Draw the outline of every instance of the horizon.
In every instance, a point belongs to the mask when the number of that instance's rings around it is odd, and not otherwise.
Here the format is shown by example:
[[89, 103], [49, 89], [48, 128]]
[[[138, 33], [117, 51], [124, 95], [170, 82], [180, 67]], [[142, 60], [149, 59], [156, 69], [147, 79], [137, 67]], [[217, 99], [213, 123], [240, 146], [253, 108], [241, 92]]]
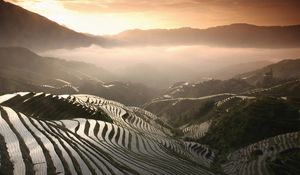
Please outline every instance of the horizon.
[[[234, 1], [228, 1], [228, 8], [223, 1], [210, 2], [206, 1], [178, 0], [171, 3], [167, 1], [159, 2], [145, 1], [141, 2], [127, 1], [108, 1], [104, 2], [100, 1], [65, 1], [57, 0], [53, 1], [27, 0], [4, 0], [21, 7], [29, 11], [32, 11], [74, 31], [94, 35], [115, 35], [125, 31], [132, 30], [171, 29], [190, 28], [205, 29], [213, 27], [235, 24], [247, 24], [259, 26], [287, 26], [300, 24], [300, 13], [296, 13], [300, 9], [296, 5], [300, 2], [290, 1], [283, 2], [277, 1], [273, 4], [267, 1], [254, 2]], [[204, 9], [204, 11], [199, 12], [199, 9]], [[281, 14], [278, 16], [278, 11]], [[237, 14], [239, 12], [242, 14]]]
[[[284, 27], [295, 26], [299, 26], [300, 24], [300, 23], [298, 23], [287, 25], [258, 25], [247, 23], [231, 23], [227, 24], [214, 26], [211, 26], [203, 28], [199, 28], [195, 27], [185, 26], [170, 28], [150, 28], [148, 29], [134, 28], [122, 31], [118, 33], [114, 34], [112, 34], [112, 36], [115, 35], [121, 34], [121, 33], [129, 31], [133, 31], [137, 30], [142, 31], [159, 30], [171, 30], [188, 29], [193, 29], [204, 30], [213, 28], [218, 27], [230, 26], [235, 25], [246, 25], [250, 26], [265, 27]], [[97, 35], [100, 36], [105, 36], [106, 34], [102, 35]], [[87, 34], [91, 34], [89, 33], [84, 33]], [[92, 33], [91, 35], [93, 35]], [[109, 35], [108, 33], [107, 35]]]

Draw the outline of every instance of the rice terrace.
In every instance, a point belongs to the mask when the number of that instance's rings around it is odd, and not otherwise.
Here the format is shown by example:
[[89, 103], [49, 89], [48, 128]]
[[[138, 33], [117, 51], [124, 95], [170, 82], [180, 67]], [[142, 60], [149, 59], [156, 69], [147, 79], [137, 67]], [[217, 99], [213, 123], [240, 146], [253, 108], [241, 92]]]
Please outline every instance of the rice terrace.
[[254, 0], [250, 1], [238, 0], [82, 0], [0, 0], [0, 175], [175, 175], [300, 175], [300, 1], [292, 0]]

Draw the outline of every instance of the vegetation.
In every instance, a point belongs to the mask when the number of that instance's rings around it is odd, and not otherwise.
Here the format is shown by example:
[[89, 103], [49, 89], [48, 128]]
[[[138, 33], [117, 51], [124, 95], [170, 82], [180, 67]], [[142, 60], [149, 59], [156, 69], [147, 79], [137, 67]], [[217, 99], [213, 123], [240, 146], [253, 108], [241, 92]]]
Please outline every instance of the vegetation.
[[267, 97], [261, 98], [251, 101], [245, 101], [235, 106], [228, 112], [219, 112], [217, 117], [214, 120], [206, 136], [201, 139], [201, 141], [208, 144], [224, 153], [228, 153], [229, 152], [266, 138], [289, 132], [300, 131], [299, 111], [294, 106], [283, 100]]
[[209, 117], [210, 116], [209, 113], [213, 110], [215, 102], [216, 101], [210, 100], [206, 101], [205, 101], [199, 105], [195, 106], [191, 106], [190, 110], [185, 111], [181, 113], [178, 113], [178, 117], [177, 117], [170, 121], [170, 125], [171, 123], [174, 127], [178, 127], [192, 122], [194, 123], [197, 122], [206, 121]]

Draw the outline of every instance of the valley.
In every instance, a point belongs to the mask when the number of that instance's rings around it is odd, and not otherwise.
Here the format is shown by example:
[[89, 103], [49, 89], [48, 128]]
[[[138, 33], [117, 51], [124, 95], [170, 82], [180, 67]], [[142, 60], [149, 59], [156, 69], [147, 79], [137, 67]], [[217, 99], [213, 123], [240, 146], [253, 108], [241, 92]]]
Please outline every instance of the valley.
[[[288, 166], [293, 168], [288, 171], [295, 175], [298, 166], [297, 162], [287, 162], [287, 164], [273, 165], [268, 159], [281, 161], [281, 154], [290, 153], [293, 159], [298, 159], [299, 143], [299, 124], [299, 105], [292, 100], [275, 99], [277, 105], [282, 105], [287, 107], [275, 107], [273, 102], [249, 96], [241, 96], [233, 94], [220, 94], [194, 99], [181, 99], [195, 102], [214, 101], [211, 105], [203, 105], [196, 114], [191, 112], [188, 116], [195, 116], [199, 118], [185, 118], [174, 126], [181, 124], [181, 128], [170, 125], [172, 119], [167, 120], [160, 114], [156, 115], [141, 108], [135, 107], [129, 107], [120, 103], [95, 96], [82, 94], [74, 95], [55, 95], [48, 93], [41, 93], [23, 92], [0, 96], [1, 112], [1, 144], [4, 149], [1, 153], [1, 172], [5, 172], [4, 168], [11, 167], [7, 173], [20, 174], [27, 172], [46, 173], [51, 174], [55, 173], [72, 174], [76, 173], [83, 174], [166, 174], [170, 173], [207, 174], [216, 174], [222, 172], [228, 174], [273, 174], [276, 168]], [[247, 119], [248, 112], [241, 111], [241, 105], [246, 105], [245, 109], [250, 112], [261, 110], [280, 110], [283, 112], [269, 113], [259, 111], [257, 118], [252, 115]], [[245, 128], [239, 125], [242, 115], [245, 120]], [[261, 129], [263, 130], [264, 135], [253, 134]], [[236, 131], [227, 130], [227, 128], [236, 128]], [[267, 115], [273, 119], [263, 119]], [[285, 122], [293, 122], [287, 127]], [[252, 109], [253, 104], [258, 109]], [[271, 130], [265, 130], [267, 125]], [[12, 143], [19, 143], [14, 147]], [[264, 117], [258, 121], [259, 116]]]
[[[106, 83], [101, 79], [114, 79], [114, 75], [92, 64], [41, 57], [25, 48], [0, 48], [2, 78], [0, 102], [1, 108], [1, 160], [0, 172], [6, 174], [104, 174], [167, 174], [171, 172], [177, 174], [185, 173], [192, 174], [275, 174], [279, 169], [290, 167], [286, 172], [297, 175], [299, 164], [299, 116], [300, 105], [299, 96], [299, 69], [278, 69], [289, 64], [294, 66], [297, 60], [288, 60], [269, 65], [256, 71], [235, 76], [227, 80], [208, 80], [201, 82], [179, 82], [162, 91], [149, 88], [145, 85], [128, 82], [114, 81]], [[272, 77], [264, 77], [272, 70]], [[25, 66], [28, 61], [33, 64]], [[21, 57], [25, 63], [20, 62]]]
[[141, 1], [119, 0], [102, 1], [22, 0], [0, 0], [0, 175], [175, 175], [300, 175], [300, 8], [300, 3], [292, 0], [280, 1], [249, 1], [235, 0], [222, 1], [176, 0], [172, 1], [146, 0]]

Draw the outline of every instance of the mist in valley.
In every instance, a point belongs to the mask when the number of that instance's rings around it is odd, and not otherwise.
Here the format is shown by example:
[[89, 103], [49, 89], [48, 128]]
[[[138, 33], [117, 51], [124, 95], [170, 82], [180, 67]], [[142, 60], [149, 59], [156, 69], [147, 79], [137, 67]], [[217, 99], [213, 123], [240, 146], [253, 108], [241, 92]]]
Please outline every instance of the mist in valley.
[[[116, 80], [128, 81], [142, 83], [148, 86], [161, 89], [166, 88], [176, 82], [181, 81], [187, 81], [198, 82], [213, 78], [216, 79], [228, 79], [238, 74], [254, 70], [275, 62], [285, 59], [295, 59], [300, 57], [300, 50], [296, 48], [274, 49], [250, 48], [239, 48], [211, 47], [198, 45], [188, 46], [148, 46], [138, 47], [134, 46], [112, 47], [106, 48], [95, 45], [89, 47], [85, 47], [73, 49], [58, 49], [38, 53], [43, 56], [59, 58], [69, 60], [91, 63], [108, 71], [117, 77]], [[248, 67], [241, 67], [244, 65], [248, 65]]]

